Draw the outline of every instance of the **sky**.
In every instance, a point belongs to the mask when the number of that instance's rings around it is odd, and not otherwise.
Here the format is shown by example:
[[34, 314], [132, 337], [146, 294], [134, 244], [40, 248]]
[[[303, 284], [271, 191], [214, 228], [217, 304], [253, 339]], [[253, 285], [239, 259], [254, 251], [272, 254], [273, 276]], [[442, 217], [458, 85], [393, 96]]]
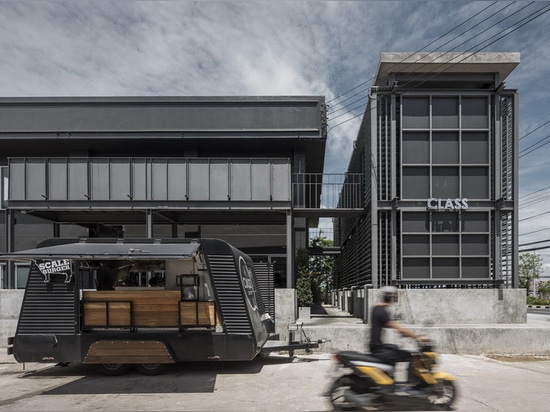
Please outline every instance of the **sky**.
[[[73, 96], [221, 96], [322, 95], [327, 99], [329, 119], [325, 173], [342, 173], [346, 171], [370, 87], [382, 52], [520, 52], [521, 63], [506, 80], [506, 88], [519, 90], [519, 239], [520, 249], [550, 246], [550, 96], [550, 84], [547, 80], [550, 57], [550, 2], [539, 1], [367, 0], [343, 1], [251, 0], [194, 1], [100, 0], [85, 1], [29, 0], [0, 0], [0, 97]], [[550, 248], [535, 251], [544, 258], [545, 276], [550, 276]]]

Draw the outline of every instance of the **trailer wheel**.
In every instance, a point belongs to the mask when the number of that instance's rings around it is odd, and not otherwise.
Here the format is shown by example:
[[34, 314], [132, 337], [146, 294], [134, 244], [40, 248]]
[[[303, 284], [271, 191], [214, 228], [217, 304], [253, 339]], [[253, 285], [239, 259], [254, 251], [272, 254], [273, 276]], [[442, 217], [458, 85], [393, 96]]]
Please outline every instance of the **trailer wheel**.
[[131, 368], [131, 365], [127, 364], [110, 363], [108, 364], [102, 364], [102, 370], [105, 375], [112, 376], [118, 376], [126, 374]]
[[140, 364], [135, 364], [135, 369], [140, 373], [144, 375], [154, 376], [155, 375], [159, 375], [163, 373], [169, 369], [172, 364], [160, 363], [144, 363]]

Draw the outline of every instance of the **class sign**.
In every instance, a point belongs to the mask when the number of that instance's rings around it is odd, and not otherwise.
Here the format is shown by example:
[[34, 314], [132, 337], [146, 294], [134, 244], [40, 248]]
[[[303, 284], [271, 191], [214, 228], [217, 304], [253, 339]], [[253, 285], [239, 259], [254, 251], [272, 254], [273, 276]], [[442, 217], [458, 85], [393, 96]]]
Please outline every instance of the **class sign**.
[[434, 198], [428, 198], [427, 201], [427, 210], [444, 211], [449, 211], [468, 210], [468, 198], [457, 198], [453, 199], [449, 198], [448, 199]]

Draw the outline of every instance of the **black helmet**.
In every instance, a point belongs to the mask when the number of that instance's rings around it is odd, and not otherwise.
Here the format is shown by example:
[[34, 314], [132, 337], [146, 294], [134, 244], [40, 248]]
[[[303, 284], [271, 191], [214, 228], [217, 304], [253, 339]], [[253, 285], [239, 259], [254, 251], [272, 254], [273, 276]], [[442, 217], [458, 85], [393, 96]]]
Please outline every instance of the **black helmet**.
[[382, 301], [386, 303], [397, 302], [398, 298], [398, 289], [394, 286], [385, 286], [380, 289], [382, 293]]

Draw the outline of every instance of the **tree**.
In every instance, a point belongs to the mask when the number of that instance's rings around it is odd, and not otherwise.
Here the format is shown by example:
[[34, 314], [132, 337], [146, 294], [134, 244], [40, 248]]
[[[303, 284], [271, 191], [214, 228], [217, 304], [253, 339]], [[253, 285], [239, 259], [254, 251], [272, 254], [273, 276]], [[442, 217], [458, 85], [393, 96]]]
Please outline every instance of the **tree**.
[[550, 281], [540, 281], [538, 285], [537, 291], [538, 293], [538, 297], [542, 299], [548, 299], [550, 296]]
[[531, 286], [534, 279], [538, 279], [542, 271], [543, 264], [542, 263], [543, 259], [539, 256], [535, 254], [528, 253], [520, 254], [519, 271], [519, 287], [527, 289], [527, 296], [530, 296]]
[[[298, 249], [296, 255], [296, 274], [297, 272], [296, 286], [298, 306], [310, 306], [314, 303], [319, 305], [327, 300], [329, 288], [332, 284], [332, 278], [334, 261], [332, 256], [316, 255], [310, 256], [307, 249]], [[310, 240], [310, 248], [315, 249], [332, 246], [333, 244], [332, 240], [326, 238], [318, 237]]]
[[[332, 256], [320, 255], [315, 255], [310, 258], [310, 269], [312, 286], [311, 287], [312, 290], [314, 303], [320, 304], [328, 300], [328, 293], [332, 284], [334, 263], [334, 259]], [[310, 240], [310, 246], [312, 249], [329, 247], [333, 246], [333, 241], [329, 239], [320, 236]]]
[[311, 277], [309, 269], [309, 255], [307, 249], [298, 249], [296, 255], [296, 264], [297, 270], [296, 289], [298, 306], [305, 307], [310, 307], [313, 303], [313, 296], [311, 286]]

